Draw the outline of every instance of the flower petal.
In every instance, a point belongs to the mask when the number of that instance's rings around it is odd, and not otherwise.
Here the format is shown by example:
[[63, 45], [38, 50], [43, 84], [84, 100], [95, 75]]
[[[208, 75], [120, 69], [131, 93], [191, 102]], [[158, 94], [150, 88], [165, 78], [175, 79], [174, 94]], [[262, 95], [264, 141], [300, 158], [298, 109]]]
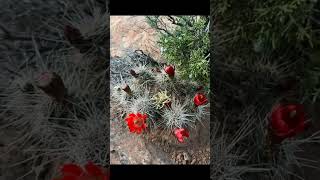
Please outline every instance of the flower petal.
[[109, 176], [108, 175], [104, 175], [103, 177], [102, 175], [102, 180], [109, 180]]
[[137, 130], [136, 128], [136, 133], [139, 134], [141, 134], [142, 130], [143, 129], [139, 128]]
[[189, 133], [186, 129], [182, 128], [178, 128], [174, 130], [174, 133], [176, 137], [179, 142], [184, 142], [184, 137], [189, 137]]
[[295, 132], [298, 133], [303, 132], [305, 128], [306, 125], [305, 122], [300, 122], [302, 123], [299, 123], [295, 129]]
[[75, 176], [67, 175], [65, 176], [64, 176], [60, 179], [58, 180], [78, 180], [78, 176]]
[[68, 164], [64, 164], [61, 170], [64, 176], [65, 175], [79, 176], [82, 175], [84, 173], [83, 169], [79, 166], [75, 164], [71, 164], [72, 163]]
[[145, 115], [144, 113], [143, 118], [145, 121], [148, 117], [148, 115], [146, 114]]
[[143, 118], [143, 115], [141, 113], [137, 113], [136, 116], [139, 118]]
[[208, 101], [204, 94], [202, 93], [196, 93], [195, 97], [194, 98], [194, 102], [195, 106], [199, 106], [204, 104], [208, 102]]
[[102, 169], [98, 166], [93, 163], [94, 162], [89, 161], [85, 166], [85, 168], [88, 174], [92, 176], [98, 177], [104, 175]]
[[189, 137], [189, 132], [186, 130], [184, 130], [183, 133], [184, 136]]
[[184, 142], [183, 137], [179, 138], [178, 137], [178, 141], [182, 143]]
[[271, 125], [273, 130], [277, 133], [284, 133], [289, 131], [289, 127], [288, 126], [282, 119], [274, 118], [273, 120], [272, 118]]
[[138, 112], [139, 113], [135, 114], [135, 117], [131, 117], [126, 119], [128, 127], [130, 131], [131, 132], [139, 134], [143, 132], [141, 131], [147, 127], [147, 126], [145, 122], [147, 117], [147, 115], [146, 114], [142, 114]]
[[305, 127], [305, 119], [306, 121], [303, 105], [299, 104], [291, 104], [285, 105], [279, 104], [273, 109], [271, 117], [271, 127], [273, 132], [272, 132], [274, 137], [273, 138], [275, 141], [280, 142], [287, 138], [293, 137], [294, 136], [299, 133], [304, 131]]
[[131, 114], [130, 113], [128, 117], [130, 118], [133, 118], [137, 116], [133, 113], [132, 113]]

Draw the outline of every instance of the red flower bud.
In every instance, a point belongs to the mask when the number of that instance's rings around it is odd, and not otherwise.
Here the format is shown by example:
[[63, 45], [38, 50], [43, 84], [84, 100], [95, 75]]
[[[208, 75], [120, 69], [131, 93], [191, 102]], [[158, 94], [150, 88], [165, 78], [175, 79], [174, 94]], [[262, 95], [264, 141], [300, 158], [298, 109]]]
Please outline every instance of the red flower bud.
[[42, 90], [48, 95], [54, 98], [58, 101], [61, 102], [64, 98], [67, 93], [67, 89], [65, 87], [61, 77], [56, 73], [54, 72], [44, 72], [40, 74], [37, 80], [37, 86]]
[[174, 67], [170, 65], [170, 66], [165, 67], [165, 71], [171, 79], [172, 78], [173, 78], [175, 74], [175, 68]]
[[172, 102], [169, 100], [168, 100], [164, 102], [164, 105], [169, 108], [171, 108], [171, 106]]
[[130, 88], [126, 83], [122, 89], [123, 90], [129, 95], [132, 95], [132, 92]]
[[136, 78], [138, 77], [138, 75], [135, 71], [131, 69], [130, 72], [131, 75]]
[[66, 25], [64, 29], [64, 34], [66, 38], [70, 43], [71, 44], [78, 43], [76, 42], [83, 41], [83, 38], [79, 30], [76, 28], [69, 25]]
[[276, 106], [272, 112], [271, 116], [270, 123], [272, 142], [277, 144], [282, 142], [283, 140], [294, 136], [298, 134], [299, 133], [303, 132], [306, 126], [306, 119], [304, 110], [303, 105], [299, 104], [294, 104], [282, 105], [283, 104]]
[[197, 93], [194, 98], [194, 102], [195, 106], [200, 106], [206, 104], [208, 101], [204, 94], [202, 93]]
[[85, 52], [89, 51], [92, 46], [92, 42], [89, 40], [84, 39], [84, 38], [81, 33], [78, 29], [69, 25], [66, 25], [64, 29], [64, 34], [66, 38], [70, 43], [72, 45], [76, 48], [80, 50], [81, 53], [85, 53]]
[[174, 131], [174, 133], [179, 142], [182, 143], [184, 142], [184, 137], [189, 137], [189, 133], [186, 129], [182, 128], [176, 128]]

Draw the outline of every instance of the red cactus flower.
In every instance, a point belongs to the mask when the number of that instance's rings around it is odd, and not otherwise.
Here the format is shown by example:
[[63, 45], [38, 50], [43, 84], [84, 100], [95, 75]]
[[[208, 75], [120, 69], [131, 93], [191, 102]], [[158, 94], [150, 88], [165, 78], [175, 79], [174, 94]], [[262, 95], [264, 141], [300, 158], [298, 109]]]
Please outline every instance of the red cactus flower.
[[170, 66], [165, 67], [165, 72], [170, 76], [168, 77], [173, 78], [175, 73], [175, 68], [174, 67], [170, 65]]
[[147, 126], [145, 122], [146, 122], [147, 116], [146, 114], [136, 113], [137, 114], [132, 113], [130, 114], [129, 114], [125, 120], [126, 120], [129, 128], [130, 132], [140, 134]]
[[272, 143], [281, 143], [284, 139], [292, 137], [304, 131], [306, 125], [305, 120], [306, 122], [305, 112], [302, 104], [290, 104], [288, 105], [280, 105], [276, 106], [272, 112], [270, 121], [270, 125], [272, 138]]
[[197, 93], [194, 98], [194, 102], [195, 106], [200, 106], [206, 104], [208, 101], [204, 94], [202, 93]]
[[62, 170], [61, 168], [62, 177], [55, 180], [109, 180], [109, 173], [104, 171], [102, 168], [94, 164], [90, 161], [85, 165], [85, 169], [84, 169], [79, 166], [75, 164], [67, 164], [63, 165]]
[[174, 131], [174, 133], [179, 142], [182, 143], [184, 142], [184, 137], [189, 137], [189, 133], [186, 129], [182, 128], [176, 128]]

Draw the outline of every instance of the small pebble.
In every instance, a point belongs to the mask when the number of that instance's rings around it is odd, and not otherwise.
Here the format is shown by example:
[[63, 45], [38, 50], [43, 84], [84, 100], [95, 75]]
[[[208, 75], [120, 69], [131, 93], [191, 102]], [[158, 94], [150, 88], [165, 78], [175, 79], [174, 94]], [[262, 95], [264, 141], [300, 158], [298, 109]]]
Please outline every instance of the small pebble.
[[193, 152], [195, 151], [191, 150], [189, 151], [191, 155], [195, 153]]
[[196, 163], [196, 159], [193, 159], [190, 164], [195, 164]]
[[182, 159], [182, 154], [178, 154], [177, 159], [179, 161], [183, 160]]
[[184, 160], [189, 161], [190, 159], [189, 155], [185, 152], [183, 154]]
[[185, 160], [183, 160], [182, 164], [186, 165], [187, 163], [187, 161]]
[[169, 150], [166, 146], [163, 150], [165, 151], [163, 152], [167, 152], [165, 153], [169, 152]]

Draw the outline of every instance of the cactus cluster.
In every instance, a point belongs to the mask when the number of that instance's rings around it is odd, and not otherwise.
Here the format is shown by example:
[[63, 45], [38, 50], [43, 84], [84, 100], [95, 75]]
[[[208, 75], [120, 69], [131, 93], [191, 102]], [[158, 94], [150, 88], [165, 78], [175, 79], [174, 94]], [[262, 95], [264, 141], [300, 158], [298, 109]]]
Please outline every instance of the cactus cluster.
[[[107, 117], [109, 116], [107, 98], [108, 91], [106, 59], [105, 52], [107, 52], [106, 35], [109, 34], [107, 12], [102, 10], [102, 4], [89, 0], [85, 6], [80, 5], [71, 1], [56, 4], [53, 2], [47, 11], [52, 12], [45, 15], [40, 29], [29, 27], [32, 33], [26, 33], [23, 42], [18, 39], [14, 39], [16, 47], [6, 51], [7, 53], [5, 60], [1, 62], [5, 70], [1, 71], [1, 77], [5, 77], [7, 85], [1, 84], [0, 130], [7, 134], [3, 139], [8, 138], [11, 142], [3, 144], [6, 151], [1, 151], [1, 158], [18, 151], [18, 155], [12, 156], [4, 162], [0, 158], [0, 179], [33, 179], [50, 180], [57, 175], [60, 166], [65, 163], [75, 163], [81, 165], [90, 161], [100, 166], [107, 166], [109, 161], [108, 146], [108, 124]], [[4, 2], [1, 6], [16, 7], [13, 11], [19, 11], [24, 8], [34, 5], [31, 16], [40, 17], [42, 13], [47, 13], [42, 8], [47, 8], [48, 2], [37, 0], [31, 3], [11, 1]], [[9, 24], [9, 31], [13, 36], [18, 35], [13, 30]], [[20, 173], [15, 173], [14, 169], [21, 169]], [[18, 24], [23, 22], [16, 20]], [[82, 29], [90, 26], [90, 29]]]
[[[180, 78], [178, 70], [171, 65], [168, 65], [164, 67], [159, 66], [144, 65], [140, 64], [126, 72], [122, 73], [128, 73], [132, 76], [114, 86], [111, 100], [125, 112], [127, 117], [131, 117], [138, 113], [146, 115], [146, 129], [151, 130], [155, 129], [160, 129], [173, 134], [178, 138], [178, 142], [183, 142], [180, 133], [174, 133], [177, 132], [184, 132], [191, 128], [195, 127], [196, 122], [209, 118], [209, 112], [208, 93], [203, 91], [198, 83], [184, 80]], [[202, 86], [208, 86], [206, 83]]]

